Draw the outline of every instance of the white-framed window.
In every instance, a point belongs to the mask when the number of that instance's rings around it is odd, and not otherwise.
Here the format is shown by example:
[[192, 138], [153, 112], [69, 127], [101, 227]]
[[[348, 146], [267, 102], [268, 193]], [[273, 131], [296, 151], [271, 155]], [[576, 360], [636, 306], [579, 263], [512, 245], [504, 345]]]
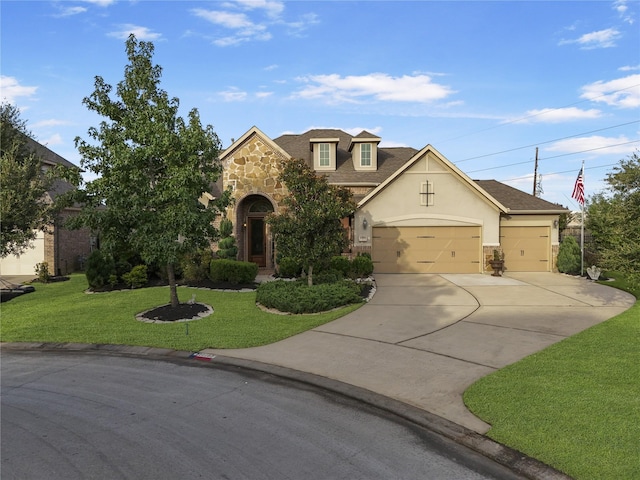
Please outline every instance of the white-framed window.
[[319, 155], [318, 159], [320, 167], [330, 167], [330, 143], [319, 143]]
[[429, 181], [420, 183], [420, 206], [434, 206], [434, 190], [433, 183]]
[[360, 166], [367, 167], [371, 166], [371, 162], [372, 150], [370, 143], [362, 143], [360, 146]]

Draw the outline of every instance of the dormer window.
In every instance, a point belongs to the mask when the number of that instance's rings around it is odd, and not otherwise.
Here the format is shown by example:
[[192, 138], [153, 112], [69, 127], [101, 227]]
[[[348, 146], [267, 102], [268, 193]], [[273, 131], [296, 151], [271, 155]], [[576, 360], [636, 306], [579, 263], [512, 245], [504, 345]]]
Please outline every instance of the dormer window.
[[382, 139], [364, 131], [350, 140], [349, 150], [351, 153], [354, 169], [357, 171], [376, 171], [378, 167], [378, 145]]
[[319, 149], [319, 167], [330, 167], [330, 143], [321, 143], [318, 145]]
[[337, 145], [339, 142], [339, 138], [312, 138], [310, 141], [310, 147], [312, 152], [314, 169], [317, 171], [336, 171]]
[[365, 167], [370, 167], [372, 163], [371, 164], [372, 145], [369, 143], [364, 143], [360, 145], [360, 166]]

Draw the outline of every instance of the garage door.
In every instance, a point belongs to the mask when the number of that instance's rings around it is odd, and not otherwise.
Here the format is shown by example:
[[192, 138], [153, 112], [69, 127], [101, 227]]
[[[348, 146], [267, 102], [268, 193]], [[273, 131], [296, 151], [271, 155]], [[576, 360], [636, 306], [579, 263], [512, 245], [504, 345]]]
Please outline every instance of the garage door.
[[481, 227], [440, 227], [377, 227], [373, 229], [372, 257], [376, 273], [479, 273], [481, 269]]
[[0, 260], [0, 275], [31, 275], [35, 276], [35, 266], [36, 264], [44, 261], [44, 233], [39, 232], [37, 237], [32, 243], [32, 248], [28, 248], [21, 256], [10, 255]]
[[505, 256], [505, 269], [508, 271], [519, 272], [542, 272], [550, 271], [550, 231], [549, 227], [501, 227], [501, 236], [500, 240]]

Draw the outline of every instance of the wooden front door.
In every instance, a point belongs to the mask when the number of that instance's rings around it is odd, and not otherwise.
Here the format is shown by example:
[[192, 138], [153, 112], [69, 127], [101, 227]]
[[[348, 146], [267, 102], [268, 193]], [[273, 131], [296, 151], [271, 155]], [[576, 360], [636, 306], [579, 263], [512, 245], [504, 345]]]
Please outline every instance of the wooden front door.
[[248, 220], [248, 257], [249, 261], [258, 264], [259, 267], [266, 267], [266, 235], [264, 218], [250, 218]]

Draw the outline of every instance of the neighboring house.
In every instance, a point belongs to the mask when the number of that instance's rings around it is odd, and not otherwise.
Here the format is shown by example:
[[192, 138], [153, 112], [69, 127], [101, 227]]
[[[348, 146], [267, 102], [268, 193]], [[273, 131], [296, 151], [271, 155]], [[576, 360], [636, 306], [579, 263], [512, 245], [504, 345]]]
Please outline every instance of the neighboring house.
[[[88, 229], [72, 230], [64, 228], [64, 222], [70, 217], [76, 215], [79, 211], [79, 207], [70, 207], [64, 209], [59, 215], [58, 219], [44, 232], [40, 231], [29, 249], [19, 256], [10, 255], [0, 260], [0, 275], [6, 276], [13, 275], [35, 275], [35, 268], [38, 263], [47, 262], [49, 271], [53, 275], [64, 275], [83, 268], [84, 261], [91, 251], [93, 239]], [[41, 159], [43, 172], [58, 165], [75, 169], [79, 168], [35, 140], [27, 138], [28, 146]], [[56, 180], [47, 195], [47, 200], [52, 201], [58, 196], [75, 187], [64, 180]]]
[[271, 139], [254, 126], [222, 153], [223, 175], [213, 194], [217, 197], [222, 189], [232, 188], [235, 202], [226, 213], [233, 222], [240, 259], [254, 262], [263, 268], [275, 267], [275, 246], [265, 218], [271, 212], [279, 212], [287, 190], [277, 179], [282, 161], [289, 158], [304, 158], [317, 173], [326, 175], [330, 183], [351, 189], [358, 206], [347, 226], [351, 241], [351, 253], [370, 252], [377, 273], [480, 273], [489, 269], [487, 263], [496, 249], [503, 251], [507, 271], [554, 271], [558, 247], [558, 218], [566, 209], [493, 180], [472, 180], [429, 144], [421, 150], [402, 147], [387, 148], [379, 146], [381, 138], [364, 131], [354, 137], [341, 130], [317, 129], [298, 135], [285, 135]]

